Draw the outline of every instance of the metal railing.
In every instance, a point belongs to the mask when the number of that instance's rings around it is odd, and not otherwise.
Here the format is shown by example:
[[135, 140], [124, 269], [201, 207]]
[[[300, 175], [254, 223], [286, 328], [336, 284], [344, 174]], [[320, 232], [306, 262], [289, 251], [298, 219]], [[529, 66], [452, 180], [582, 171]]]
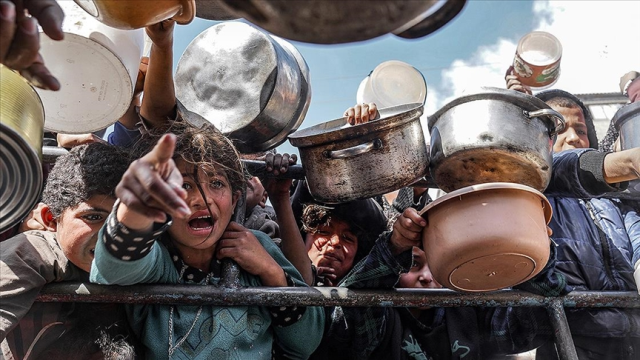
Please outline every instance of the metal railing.
[[233, 306], [240, 305], [281, 306], [294, 306], [395, 307], [542, 307], [546, 308], [555, 336], [556, 346], [560, 360], [578, 360], [564, 308], [640, 308], [640, 296], [634, 292], [606, 292], [576, 291], [560, 297], [545, 297], [521, 291], [511, 290], [503, 290], [489, 293], [461, 293], [444, 289], [402, 289], [380, 290], [355, 290], [337, 287], [249, 287], [245, 288], [230, 286], [152, 285], [110, 286], [80, 283], [53, 283], [45, 286], [35, 301], [44, 302], [135, 303], [140, 304]]

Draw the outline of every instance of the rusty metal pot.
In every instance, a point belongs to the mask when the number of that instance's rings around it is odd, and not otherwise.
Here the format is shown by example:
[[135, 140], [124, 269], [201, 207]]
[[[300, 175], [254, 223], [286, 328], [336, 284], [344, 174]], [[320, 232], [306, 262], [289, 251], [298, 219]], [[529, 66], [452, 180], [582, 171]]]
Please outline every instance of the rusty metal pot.
[[496, 88], [482, 88], [478, 91], [469, 93], [450, 102], [429, 118], [428, 125], [431, 136], [430, 161], [431, 174], [440, 188], [447, 192], [453, 191], [470, 185], [493, 182], [507, 182], [518, 183], [530, 186], [543, 192], [550, 180], [552, 161], [552, 146], [556, 136], [564, 127], [564, 118], [538, 98], [514, 91]]
[[210, 122], [233, 140], [238, 150], [244, 153], [258, 152], [274, 148], [286, 140], [287, 135], [298, 128], [305, 116], [310, 102], [311, 90], [307, 65], [294, 46], [281, 39], [272, 36], [248, 24], [237, 22], [226, 22], [211, 27], [196, 37], [186, 49], [178, 64], [175, 77], [176, 95], [181, 111], [189, 113], [187, 120], [199, 126], [204, 121]]
[[195, 16], [196, 9], [195, 4], [195, 0], [155, 0], [151, 1], [145, 0], [73, 0], [88, 13], [104, 24], [118, 29], [127, 30], [143, 28], [171, 18], [179, 24], [185, 25], [190, 23]]
[[[331, 44], [352, 42], [366, 40], [386, 34], [400, 28], [415, 18], [417, 14], [422, 14], [439, 1], [435, 0], [425, 0], [421, 1], [407, 0], [365, 0], [347, 1], [323, 0], [270, 0], [250, 1], [220, 0], [236, 15], [245, 19], [276, 35], [292, 40], [323, 44]], [[458, 0], [447, 0], [452, 3]]]
[[491, 291], [516, 285], [530, 279], [541, 271], [547, 263], [550, 252], [550, 241], [546, 226], [551, 219], [552, 211], [550, 204], [543, 194], [528, 186], [510, 183], [488, 183], [463, 188], [450, 193], [427, 205], [420, 213], [429, 221], [422, 233], [422, 242], [429, 266], [435, 279], [445, 287], [455, 290], [467, 292]]
[[22, 220], [35, 205], [40, 197], [43, 181], [41, 162], [41, 158], [44, 118], [44, 109], [41, 101], [37, 93], [21, 76], [4, 66], [0, 64], [0, 76], [2, 80], [0, 84], [0, 119], [0, 177], [0, 232], [10, 228]]
[[419, 118], [423, 111], [422, 104], [408, 104], [379, 110], [381, 119], [353, 126], [348, 125], [346, 118], [337, 119], [295, 132], [289, 136], [290, 144], [299, 148], [301, 160], [312, 196], [318, 201], [331, 204], [372, 197], [393, 191], [411, 184], [424, 176], [428, 170], [428, 152]]

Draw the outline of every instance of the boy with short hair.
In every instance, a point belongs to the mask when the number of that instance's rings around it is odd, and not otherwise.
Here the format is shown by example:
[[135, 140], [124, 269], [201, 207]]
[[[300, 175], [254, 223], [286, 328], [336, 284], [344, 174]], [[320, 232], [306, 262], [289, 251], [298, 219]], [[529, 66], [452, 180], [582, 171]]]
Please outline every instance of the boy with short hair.
[[[129, 165], [129, 155], [118, 148], [100, 143], [93, 143], [76, 147], [66, 154], [58, 158], [45, 186], [38, 216], [44, 231], [28, 231], [2, 242], [0, 256], [0, 337], [3, 341], [2, 352], [5, 358], [38, 357], [37, 351], [46, 351], [49, 344], [65, 342], [62, 334], [74, 332], [66, 327], [75, 320], [93, 323], [91, 330], [96, 332], [94, 338], [85, 333], [87, 339], [99, 341], [101, 329], [107, 334], [126, 333], [126, 320], [119, 322], [113, 310], [96, 312], [94, 307], [103, 305], [94, 305], [67, 303], [33, 303], [42, 288], [47, 283], [65, 281], [88, 281], [90, 268], [97, 236], [115, 201], [115, 187]], [[89, 352], [100, 351], [110, 342], [102, 339], [103, 346], [85, 348]], [[79, 317], [78, 312], [90, 311], [91, 316]], [[81, 358], [86, 358], [89, 353], [77, 354]], [[66, 356], [76, 349], [66, 349]]]

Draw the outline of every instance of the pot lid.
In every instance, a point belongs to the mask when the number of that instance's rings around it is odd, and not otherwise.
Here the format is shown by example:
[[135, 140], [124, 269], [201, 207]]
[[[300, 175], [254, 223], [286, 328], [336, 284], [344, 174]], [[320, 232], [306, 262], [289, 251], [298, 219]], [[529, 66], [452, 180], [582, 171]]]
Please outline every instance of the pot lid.
[[[452, 108], [461, 104], [478, 100], [493, 100], [504, 101], [518, 106], [527, 111], [533, 111], [543, 109], [552, 109], [545, 102], [533, 96], [512, 90], [490, 87], [479, 87], [481, 88], [465, 91], [465, 94], [453, 100], [442, 107], [428, 119], [428, 126], [430, 131], [442, 114], [448, 111]], [[556, 128], [552, 120], [546, 117], [542, 117], [543, 121], [547, 122], [551, 128]]]
[[455, 198], [482, 191], [493, 190], [502, 190], [525, 191], [539, 196], [543, 202], [543, 208], [546, 224], [550, 222], [552, 215], [552, 209], [546, 196], [539, 191], [531, 187], [517, 183], [497, 182], [492, 183], [486, 183], [469, 186], [451, 192], [426, 205], [423, 209], [419, 211], [420, 216], [443, 203]]
[[290, 144], [296, 147], [304, 147], [320, 145], [326, 143], [356, 138], [374, 132], [382, 131], [393, 128], [412, 121], [418, 121], [423, 112], [423, 105], [419, 103], [414, 103], [379, 109], [380, 119], [357, 125], [349, 125], [346, 117], [337, 119], [304, 129], [295, 132], [289, 136]]
[[611, 121], [614, 125], [617, 131], [619, 131], [623, 123], [630, 119], [640, 115], [640, 101], [635, 103], [627, 104], [619, 109], [614, 115]]

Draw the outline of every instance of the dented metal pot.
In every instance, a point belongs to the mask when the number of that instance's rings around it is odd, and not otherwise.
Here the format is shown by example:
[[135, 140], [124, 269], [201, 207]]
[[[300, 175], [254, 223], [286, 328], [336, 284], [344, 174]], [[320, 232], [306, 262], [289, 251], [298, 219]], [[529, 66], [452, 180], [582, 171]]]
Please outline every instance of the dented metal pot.
[[423, 111], [423, 104], [408, 104], [379, 110], [381, 119], [350, 127], [345, 117], [298, 131], [289, 136], [290, 143], [299, 149], [302, 163], [311, 194], [316, 200], [326, 203], [338, 203], [367, 198], [387, 193], [409, 185], [423, 177], [428, 171], [428, 152], [419, 118]]
[[430, 161], [431, 175], [442, 190], [448, 192], [472, 185], [493, 182], [505, 182], [525, 184], [543, 192], [550, 180], [552, 161], [552, 146], [556, 136], [564, 127], [564, 118], [538, 98], [514, 91], [496, 88], [482, 88], [478, 91], [469, 93], [454, 100], [446, 105], [429, 118], [428, 125], [431, 136]]

